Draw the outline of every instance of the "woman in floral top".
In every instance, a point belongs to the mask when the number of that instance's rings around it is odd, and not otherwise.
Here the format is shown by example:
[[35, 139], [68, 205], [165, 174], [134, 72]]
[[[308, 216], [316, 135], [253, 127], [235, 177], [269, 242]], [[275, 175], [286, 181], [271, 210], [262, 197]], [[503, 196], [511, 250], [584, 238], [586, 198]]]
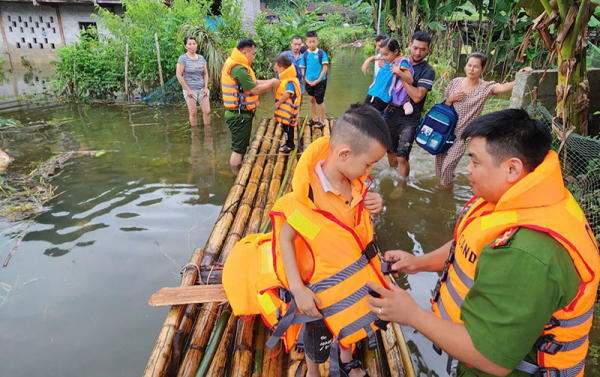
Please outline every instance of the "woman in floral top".
[[[454, 145], [444, 153], [436, 155], [436, 174], [440, 179], [441, 186], [452, 187], [455, 177], [455, 169], [467, 148], [467, 142], [461, 139], [462, 132], [467, 125], [481, 114], [487, 99], [491, 96], [512, 91], [515, 81], [499, 84], [494, 81], [484, 81], [481, 77], [487, 61], [486, 56], [480, 52], [475, 52], [467, 56], [467, 62], [465, 67], [466, 77], [459, 77], [452, 80], [445, 91], [446, 104], [454, 107], [459, 116], [455, 131], [456, 139]], [[531, 71], [531, 67], [525, 67], [518, 72]]]

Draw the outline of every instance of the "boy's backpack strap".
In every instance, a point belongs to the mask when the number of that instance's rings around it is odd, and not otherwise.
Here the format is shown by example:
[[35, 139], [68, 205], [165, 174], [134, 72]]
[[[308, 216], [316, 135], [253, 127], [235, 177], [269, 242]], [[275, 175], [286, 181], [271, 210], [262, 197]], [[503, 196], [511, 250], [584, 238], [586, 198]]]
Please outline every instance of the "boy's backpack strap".
[[[324, 51], [321, 49], [319, 49], [317, 53], [320, 64], [322, 65], [324, 56]], [[303, 58], [306, 65], [308, 65], [308, 50], [306, 50], [303, 54]]]

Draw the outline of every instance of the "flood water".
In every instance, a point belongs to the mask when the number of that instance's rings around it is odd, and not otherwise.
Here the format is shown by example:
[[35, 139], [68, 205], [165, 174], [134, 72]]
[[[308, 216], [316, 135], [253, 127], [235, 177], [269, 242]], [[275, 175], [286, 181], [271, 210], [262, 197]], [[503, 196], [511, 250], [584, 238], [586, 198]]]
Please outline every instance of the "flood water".
[[[25, 122], [43, 120], [64, 120], [65, 124], [18, 132], [0, 132], [0, 147], [16, 158], [10, 170], [26, 172], [31, 162], [43, 160], [58, 152], [78, 150], [111, 150], [100, 158], [84, 157], [70, 160], [53, 182], [63, 194], [47, 204], [47, 211], [33, 220], [25, 237], [7, 267], [0, 269], [0, 376], [136, 376], [142, 373], [169, 308], [151, 308], [147, 303], [151, 294], [164, 286], [177, 286], [180, 281], [179, 269], [187, 263], [194, 248], [204, 246], [233, 180], [228, 162], [230, 137], [223, 120], [223, 110], [214, 105], [211, 128], [189, 129], [186, 109], [181, 106], [155, 108], [96, 105], [43, 104], [20, 110], [8, 106], [0, 109], [3, 117], [11, 117]], [[453, 213], [472, 196], [464, 170], [468, 159], [461, 162], [455, 188], [451, 191], [441, 189], [434, 175], [434, 158], [415, 146], [411, 157], [412, 173], [407, 186], [398, 188], [397, 173], [382, 160], [373, 168], [374, 189], [383, 195], [385, 208], [374, 220], [383, 250], [399, 248], [419, 254], [433, 250], [451, 238], [452, 233], [447, 224]], [[362, 75], [359, 69], [364, 57], [360, 50], [345, 49], [334, 55], [325, 102], [328, 115], [339, 116], [351, 103], [363, 100], [371, 79]], [[417, 373], [421, 376], [444, 375], [446, 359], [436, 354], [427, 340], [410, 328], [404, 328]], [[422, 273], [399, 279], [401, 285], [408, 290], [420, 305], [427, 308], [438, 275], [434, 273]], [[4, 261], [16, 242], [12, 238], [26, 227], [25, 223], [0, 224], [2, 231], [12, 230], [0, 238], [0, 261]], [[273, 97], [265, 94], [257, 117], [272, 116]]]

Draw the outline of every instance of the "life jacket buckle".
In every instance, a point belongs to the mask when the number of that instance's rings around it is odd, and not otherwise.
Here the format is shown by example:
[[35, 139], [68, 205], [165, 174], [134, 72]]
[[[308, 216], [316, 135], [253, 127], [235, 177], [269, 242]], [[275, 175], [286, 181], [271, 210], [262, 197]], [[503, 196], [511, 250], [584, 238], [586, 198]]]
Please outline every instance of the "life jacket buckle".
[[379, 247], [378, 247], [376, 239], [374, 238], [366, 247], [363, 251], [363, 253], [367, 258], [369, 260], [373, 259], [374, 257], [378, 255]]
[[435, 287], [433, 295], [433, 302], [438, 302], [438, 301], [440, 297], [441, 282], [438, 278], [438, 281]]
[[558, 369], [554, 368], [541, 368], [531, 376], [536, 377], [559, 377], [560, 373]]
[[546, 331], [548, 331], [555, 328], [560, 326], [560, 322], [557, 318], [553, 317], [552, 316], [548, 323], [544, 329]]
[[279, 287], [278, 290], [278, 295], [281, 300], [287, 304], [288, 303], [290, 303], [293, 298], [291, 291], [281, 287]]
[[536, 341], [535, 346], [539, 351], [547, 354], [554, 355], [559, 352], [560, 352], [563, 347], [563, 343], [553, 341], [555, 340], [555, 335], [549, 334], [540, 338]]

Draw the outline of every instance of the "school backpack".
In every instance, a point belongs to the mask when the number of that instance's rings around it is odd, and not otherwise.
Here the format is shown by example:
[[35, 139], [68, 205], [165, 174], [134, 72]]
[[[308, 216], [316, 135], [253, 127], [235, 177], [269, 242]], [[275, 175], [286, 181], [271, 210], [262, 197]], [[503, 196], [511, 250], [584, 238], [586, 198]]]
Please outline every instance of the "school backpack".
[[[317, 52], [318, 58], [321, 65], [323, 64], [323, 60], [324, 52], [321, 48]], [[309, 51], [307, 49], [303, 54], [303, 61], [306, 63], [304, 64], [308, 64], [308, 55]]]
[[415, 140], [417, 144], [431, 154], [434, 155], [442, 153], [449, 149], [454, 143], [456, 137], [454, 131], [459, 118], [457, 113], [453, 107], [449, 106], [443, 102], [433, 106], [429, 112], [425, 115], [417, 129]]

